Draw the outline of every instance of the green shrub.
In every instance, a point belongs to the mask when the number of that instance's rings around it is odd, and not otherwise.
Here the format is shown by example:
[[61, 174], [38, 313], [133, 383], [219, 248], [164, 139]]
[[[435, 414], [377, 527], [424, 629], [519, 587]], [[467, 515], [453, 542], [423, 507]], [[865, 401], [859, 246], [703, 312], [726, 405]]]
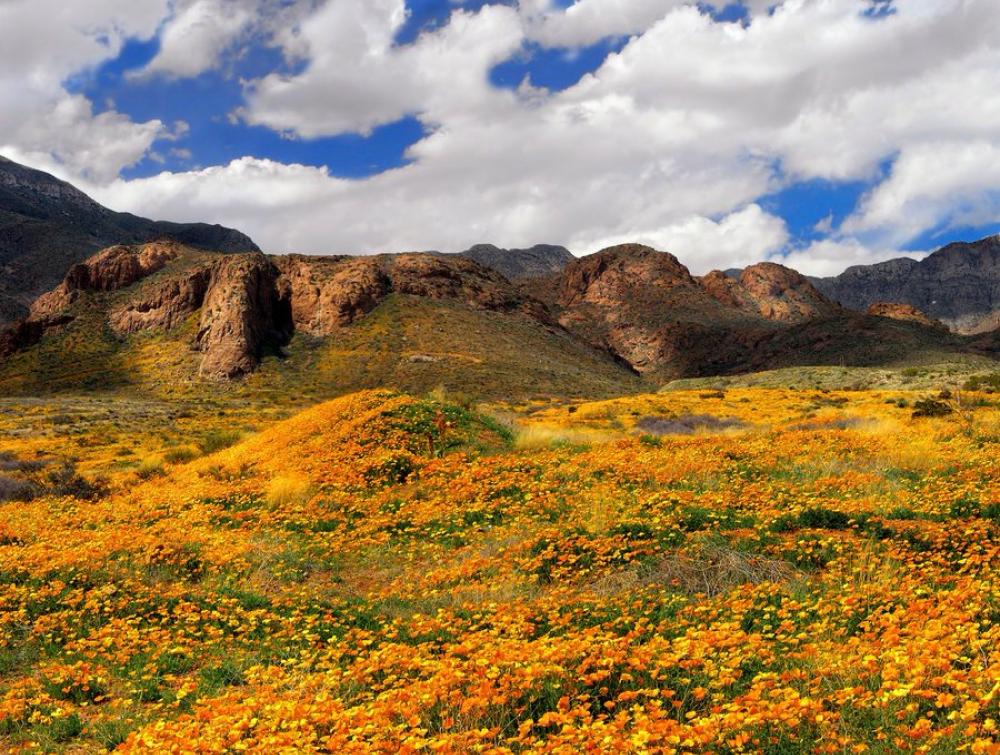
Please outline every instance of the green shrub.
[[915, 402], [912, 414], [913, 418], [928, 417], [941, 417], [949, 415], [953, 412], [952, 408], [942, 401], [931, 398], [926, 398]]
[[208, 454], [223, 450], [232, 446], [239, 442], [243, 436], [242, 432], [235, 430], [213, 430], [204, 436], [199, 442], [199, 446], [203, 453]]
[[180, 464], [189, 462], [200, 456], [197, 450], [188, 446], [182, 446], [169, 449], [164, 453], [164, 459], [167, 463], [174, 464]]
[[969, 378], [963, 386], [964, 390], [975, 391], [980, 391], [989, 393], [1000, 392], [1000, 372], [996, 372], [985, 375], [976, 375]]

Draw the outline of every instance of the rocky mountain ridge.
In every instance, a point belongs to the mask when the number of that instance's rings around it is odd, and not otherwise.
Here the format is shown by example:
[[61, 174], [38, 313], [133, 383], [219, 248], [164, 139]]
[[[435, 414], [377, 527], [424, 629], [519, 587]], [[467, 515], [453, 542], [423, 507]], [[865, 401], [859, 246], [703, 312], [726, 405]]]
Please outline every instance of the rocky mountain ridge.
[[529, 278], [535, 278], [558, 273], [577, 258], [565, 247], [545, 244], [539, 244], [525, 249], [503, 249], [491, 244], [478, 244], [457, 255], [497, 271], [512, 281]]
[[[35, 344], [51, 330], [65, 327], [76, 319], [75, 308], [90, 305], [106, 309], [106, 325], [121, 338], [146, 330], [168, 330], [197, 312], [200, 324], [192, 347], [202, 353], [200, 375], [214, 379], [234, 379], [254, 371], [265, 348], [282, 346], [297, 332], [329, 337], [375, 308], [392, 293], [438, 300], [453, 300], [476, 309], [521, 315], [550, 327], [556, 327], [545, 306], [522, 294], [500, 274], [468, 260], [413, 253], [359, 257], [266, 256], [259, 252], [197, 256], [169, 269], [193, 251], [175, 242], [157, 242], [145, 245], [112, 247], [71, 268], [61, 284], [32, 303], [29, 316], [0, 335], [0, 359]], [[100, 294], [119, 294], [101, 303]]]
[[192, 247], [220, 252], [259, 251], [253, 241], [240, 232], [220, 226], [200, 223], [183, 224], [153, 221], [126, 213], [119, 213], [105, 208], [71, 185], [48, 174], [19, 164], [0, 156], [0, 325], [27, 315], [30, 303], [39, 295], [59, 284], [70, 267], [83, 261], [99, 250], [118, 244], [135, 244], [168, 238]]
[[903, 258], [865, 266], [852, 266], [836, 277], [810, 279], [820, 291], [849, 308], [861, 311], [878, 302], [912, 305], [930, 317], [939, 320], [956, 332], [966, 334], [986, 333], [1000, 324], [1000, 236], [991, 236], [974, 242], [960, 242], [947, 245], [919, 261]]
[[675, 256], [641, 245], [626, 243], [574, 261], [560, 274], [520, 283], [523, 289], [547, 304], [562, 326], [593, 346], [611, 352], [641, 374], [660, 380], [811, 363], [876, 364], [936, 348], [960, 351], [968, 347], [962, 341], [919, 317], [889, 316], [887, 310], [871, 315], [849, 311], [819, 292], [805, 276], [776, 263], [761, 263], [740, 271], [738, 279], [718, 270], [696, 279]]

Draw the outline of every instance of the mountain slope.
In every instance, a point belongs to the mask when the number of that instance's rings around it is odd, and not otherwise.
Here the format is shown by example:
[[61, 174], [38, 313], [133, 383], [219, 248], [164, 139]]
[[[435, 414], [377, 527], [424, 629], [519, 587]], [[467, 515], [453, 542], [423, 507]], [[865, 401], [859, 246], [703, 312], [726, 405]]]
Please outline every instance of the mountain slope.
[[502, 249], [490, 244], [478, 244], [458, 255], [499, 272], [510, 280], [540, 277], [560, 272], [575, 259], [574, 255], [562, 246], [539, 244], [526, 249]]
[[997, 318], [1000, 311], [1000, 237], [992, 236], [976, 242], [949, 244], [920, 261], [903, 258], [867, 266], [853, 266], [837, 277], [812, 279], [817, 288], [831, 298], [854, 310], [863, 311], [876, 302], [887, 302], [912, 305], [930, 317], [940, 320], [956, 332], [971, 334], [995, 329], [1000, 322]]
[[260, 253], [219, 255], [164, 241], [135, 247], [113, 247], [72, 268], [60, 286], [36, 300], [28, 318], [0, 335], [0, 393], [49, 391], [93, 387], [139, 387], [160, 392], [196, 389], [251, 376], [233, 389], [291, 392], [329, 396], [367, 387], [388, 386], [425, 392], [439, 385], [481, 396], [610, 395], [639, 389], [635, 374], [577, 339], [557, 325], [543, 304], [521, 293], [501, 275], [465, 259], [422, 254], [384, 255], [365, 257], [268, 257]]
[[29, 305], [35, 297], [57, 285], [71, 266], [84, 260], [97, 251], [115, 244], [142, 243], [166, 237], [192, 247], [224, 252], [257, 251], [256, 244], [242, 233], [216, 225], [157, 222], [125, 213], [117, 213], [103, 207], [69, 184], [50, 175], [18, 164], [0, 156], [0, 324], [25, 316]]
[[895, 366], [972, 354], [995, 356], [1000, 348], [996, 337], [964, 338], [951, 333], [912, 308], [881, 304], [868, 315], [847, 310], [825, 297], [797, 272], [769, 262], [747, 267], [736, 280], [716, 271], [697, 279], [672, 255], [639, 245], [620, 245], [572, 262], [562, 273], [513, 283], [499, 273], [460, 256], [417, 253], [360, 257], [267, 256], [259, 252], [220, 255], [167, 241], [143, 245], [112, 247], [71, 268], [60, 285], [32, 303], [30, 316], [0, 334], [0, 392], [36, 392], [94, 387], [135, 387], [161, 392], [207, 389], [294, 392], [322, 397], [380, 385], [422, 392], [440, 386], [485, 397], [594, 396], [641, 390], [642, 385], [677, 378], [735, 373], [795, 365]]
[[792, 270], [769, 262], [743, 269], [737, 279], [716, 270], [698, 280], [674, 256], [639, 245], [616, 246], [571, 263], [562, 274], [521, 283], [525, 290], [548, 304], [561, 324], [584, 340], [619, 357], [642, 374], [660, 380], [689, 376], [721, 374], [800, 364], [891, 364], [980, 349], [968, 341], [913, 319], [903, 321], [884, 316], [869, 316], [845, 310], [815, 289], [806, 278]]

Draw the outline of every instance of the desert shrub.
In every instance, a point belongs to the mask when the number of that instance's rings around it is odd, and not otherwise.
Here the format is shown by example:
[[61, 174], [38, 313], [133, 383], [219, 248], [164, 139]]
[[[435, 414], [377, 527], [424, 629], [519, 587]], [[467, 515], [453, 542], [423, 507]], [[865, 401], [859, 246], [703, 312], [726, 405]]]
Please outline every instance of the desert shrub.
[[136, 470], [136, 474], [140, 479], [147, 480], [164, 474], [164, 467], [163, 460], [157, 457], [147, 457], [141, 461]]
[[182, 446], [169, 449], [164, 453], [164, 459], [167, 463], [176, 464], [186, 463], [193, 460], [199, 456], [198, 451], [190, 446]]
[[106, 496], [109, 491], [109, 484], [107, 479], [103, 477], [87, 478], [79, 475], [74, 464], [68, 461], [47, 474], [47, 480], [51, 494], [62, 496], [69, 496], [81, 500], [93, 501]]
[[242, 432], [235, 430], [224, 430], [219, 429], [208, 432], [199, 442], [199, 446], [203, 453], [208, 454], [223, 450], [232, 446], [239, 442], [243, 436]]
[[28, 501], [34, 498], [39, 492], [37, 486], [31, 483], [26, 481], [4, 476], [0, 476], [0, 502], [19, 501]]
[[964, 390], [975, 391], [980, 391], [989, 393], [1000, 392], [1000, 372], [996, 372], [985, 375], [976, 375], [969, 378], [963, 386]]
[[949, 415], [953, 412], [952, 408], [942, 401], [931, 398], [926, 398], [915, 402], [912, 414], [913, 418], [928, 417], [940, 417]]

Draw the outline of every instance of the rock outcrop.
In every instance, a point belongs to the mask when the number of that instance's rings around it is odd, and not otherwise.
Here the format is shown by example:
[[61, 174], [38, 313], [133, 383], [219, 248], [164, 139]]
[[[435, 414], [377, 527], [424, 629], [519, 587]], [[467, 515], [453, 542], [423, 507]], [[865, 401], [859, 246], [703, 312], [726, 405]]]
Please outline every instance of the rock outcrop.
[[946, 328], [941, 322], [932, 319], [912, 305], [887, 302], [876, 302], [867, 308], [867, 315], [917, 323], [929, 327]]
[[316, 335], [327, 335], [368, 313], [392, 293], [408, 295], [437, 300], [454, 300], [478, 309], [506, 312], [518, 312], [544, 322], [550, 322], [551, 318], [542, 304], [522, 294], [500, 274], [465, 259], [424, 254], [401, 254], [366, 257], [311, 257], [296, 255], [277, 259], [276, 263], [282, 274], [278, 282], [283, 297], [290, 301], [292, 322], [297, 330]]
[[205, 265], [186, 272], [182, 276], [165, 280], [157, 285], [148, 287], [125, 303], [112, 309], [108, 318], [109, 326], [118, 336], [125, 336], [142, 330], [153, 329], [168, 330], [175, 327], [202, 307], [212, 276], [212, 266]]
[[132, 245], [168, 238], [188, 247], [221, 252], [257, 251], [256, 244], [242, 233], [216, 225], [156, 222], [125, 213], [117, 213], [103, 207], [69, 184], [50, 175], [0, 157], [0, 325], [28, 316], [28, 307], [36, 297], [58, 285], [72, 266], [85, 260], [98, 251], [117, 244]]
[[278, 269], [263, 254], [230, 255], [214, 266], [201, 312], [201, 324], [195, 343], [203, 355], [200, 368], [201, 376], [214, 379], [233, 379], [250, 373], [258, 366], [264, 347], [270, 342], [284, 343], [291, 335], [285, 303], [279, 298], [277, 285]]
[[382, 255], [371, 257], [321, 257], [293, 256], [270, 258], [260, 253], [204, 255], [171, 242], [159, 242], [135, 247], [114, 246], [73, 267], [60, 285], [34, 302], [30, 316], [2, 334], [0, 346], [8, 354], [37, 343], [50, 329], [72, 323], [79, 308], [105, 308], [108, 328], [121, 338], [145, 330], [171, 330], [198, 312], [200, 325], [192, 346], [202, 353], [199, 374], [208, 379], [230, 380], [253, 372], [267, 349], [281, 350], [295, 331], [328, 337], [366, 315], [392, 294], [455, 301], [475, 309], [522, 315], [550, 327], [558, 327], [543, 304], [523, 294], [500, 274], [461, 257], [446, 258], [425, 254]]
[[769, 320], [788, 323], [798, 323], [813, 319], [838, 315], [841, 308], [819, 292], [807, 278], [796, 271], [776, 263], [764, 262], [743, 269], [737, 279], [719, 271], [714, 271], [701, 278], [700, 282], [712, 297], [725, 304], [762, 317]]
[[566, 247], [543, 244], [521, 249], [505, 249], [489, 244], [478, 244], [457, 255], [471, 260], [483, 266], [499, 272], [511, 281], [541, 277], [559, 273], [576, 258]]
[[912, 305], [931, 318], [942, 322], [955, 332], [964, 333], [983, 332], [993, 314], [1000, 311], [1000, 236], [992, 236], [976, 242], [949, 244], [920, 261], [903, 258], [867, 266], [853, 266], [835, 278], [812, 279], [818, 289], [844, 306], [862, 312], [876, 302], [892, 302]]
[[56, 289], [38, 298], [30, 307], [31, 319], [40, 319], [57, 314], [70, 306], [83, 292], [90, 291], [110, 292], [127, 287], [161, 269], [180, 255], [181, 246], [167, 240], [137, 247], [115, 246], [102, 251], [85, 261], [70, 268], [63, 281]]

